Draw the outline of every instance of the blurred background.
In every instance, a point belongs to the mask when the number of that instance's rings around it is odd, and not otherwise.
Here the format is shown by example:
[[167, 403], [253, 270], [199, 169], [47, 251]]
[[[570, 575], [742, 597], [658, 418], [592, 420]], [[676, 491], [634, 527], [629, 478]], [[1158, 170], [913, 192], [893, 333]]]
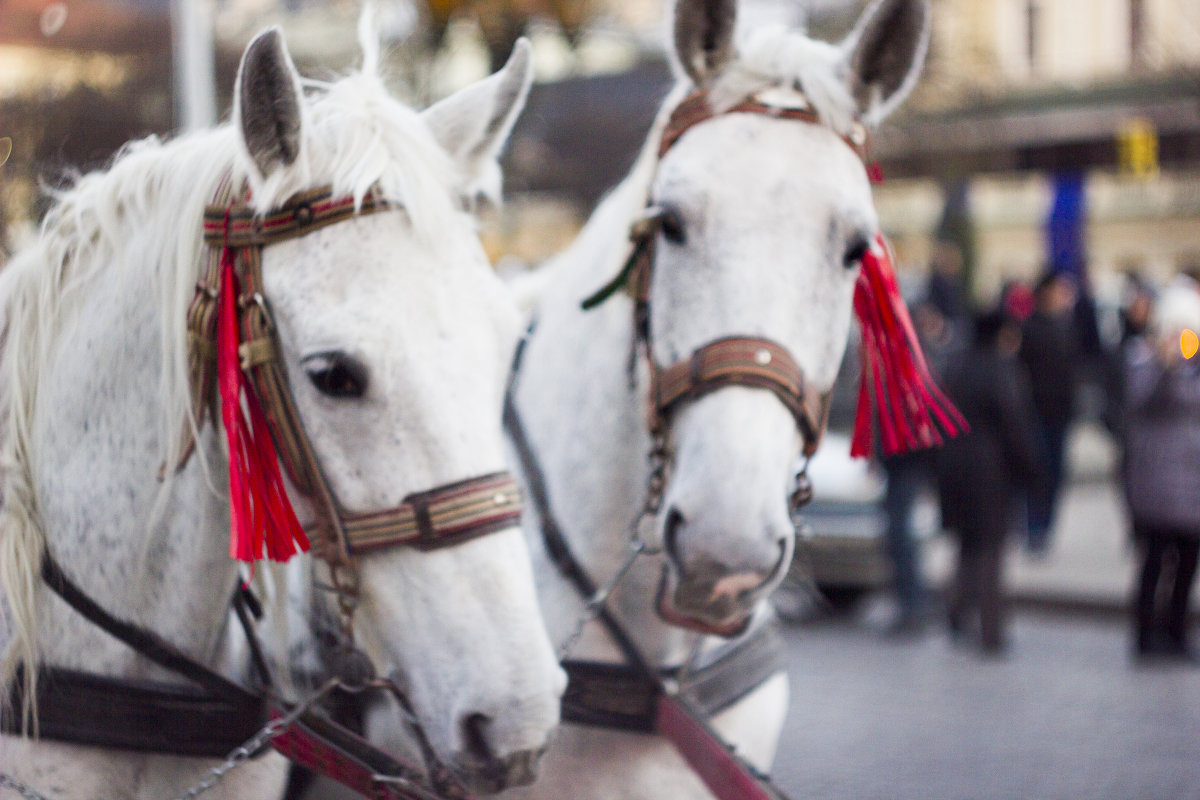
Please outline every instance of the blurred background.
[[[985, 664], [919, 627], [881, 644], [899, 605], [888, 548], [887, 467], [850, 461], [844, 435], [854, 400], [854, 359], [843, 367], [831, 438], [812, 467], [818, 498], [806, 511], [799, 569], [777, 602], [792, 622], [793, 706], [776, 771], [797, 796], [841, 798], [1200, 798], [1200, 673], [1130, 668], [1130, 599], [1139, 569], [1122, 488], [1119, 389], [1121, 346], [1135, 333], [1134, 312], [1182, 273], [1200, 279], [1200, 2], [1196, 0], [932, 0], [934, 31], [926, 69], [914, 95], [873, 139], [871, 154], [885, 177], [874, 193], [884, 230], [894, 242], [902, 285], [920, 300], [943, 267], [969, 307], [984, 308], [1000, 300], [1020, 320], [1033, 310], [1032, 286], [1048, 272], [1070, 278], [1080, 339], [1061, 377], [1073, 387], [1053, 548], [1028, 552], [1015, 537], [1003, 558], [1011, 598], [1022, 613], [1013, 624], [1014, 658]], [[102, 165], [127, 140], [210, 125], [226, 117], [238, 58], [249, 39], [266, 25], [281, 25], [301, 73], [320, 79], [356, 66], [358, 0], [0, 0], [0, 264], [32, 234], [46, 203], [38, 187]], [[532, 267], [570, 242], [600, 197], [625, 174], [668, 87], [666, 0], [379, 0], [388, 77], [394, 92], [420, 107], [496, 69], [522, 34], [534, 42], [537, 82], [505, 156], [506, 203], [485, 215], [485, 245], [501, 269]], [[936, 596], [954, 574], [954, 540], [941, 535], [935, 497], [927, 474], [904, 507], [903, 535], [915, 539], [916, 579]], [[864, 0], [742, 0], [741, 20], [803, 25], [820, 38], [841, 39], [866, 4]]]
[[[875, 193], [885, 229], [894, 238], [902, 271], [924, 271], [937, 237], [960, 240], [971, 294], [981, 300], [995, 295], [1006, 280], [1035, 278], [1050, 257], [1046, 226], [1052, 216], [1075, 264], [1099, 296], [1115, 302], [1121, 272], [1138, 268], [1157, 280], [1200, 262], [1200, 4], [1190, 0], [933, 0], [935, 30], [928, 65], [915, 95], [875, 139], [873, 150], [887, 180]], [[301, 71], [317, 77], [352, 67], [358, 59], [354, 25], [360, 4], [343, 0], [0, 0], [0, 136], [12, 139], [12, 152], [0, 176], [0, 243], [11, 251], [40, 212], [36, 181], [103, 164], [127, 139], [212, 123], [225, 115], [238, 57], [251, 36], [267, 24], [281, 24]], [[538, 84], [508, 153], [508, 210], [489, 227], [492, 255], [533, 263], [562, 248], [600, 196], [624, 173], [671, 78], [663, 56], [664, 0], [396, 0], [380, 4], [394, 90], [421, 105], [485, 74], [504, 60], [517, 36], [529, 35], [535, 46]], [[741, 18], [803, 24], [822, 37], [841, 38], [865, 3], [860, 0], [746, 0]]]

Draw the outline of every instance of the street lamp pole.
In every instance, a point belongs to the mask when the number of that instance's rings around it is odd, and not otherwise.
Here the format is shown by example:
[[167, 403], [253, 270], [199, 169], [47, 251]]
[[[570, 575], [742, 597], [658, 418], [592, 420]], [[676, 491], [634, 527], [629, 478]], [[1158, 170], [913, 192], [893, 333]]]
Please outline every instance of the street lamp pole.
[[173, 48], [175, 111], [177, 129], [183, 132], [209, 127], [216, 123], [215, 77], [213, 27], [213, 9], [211, 0], [170, 0]]

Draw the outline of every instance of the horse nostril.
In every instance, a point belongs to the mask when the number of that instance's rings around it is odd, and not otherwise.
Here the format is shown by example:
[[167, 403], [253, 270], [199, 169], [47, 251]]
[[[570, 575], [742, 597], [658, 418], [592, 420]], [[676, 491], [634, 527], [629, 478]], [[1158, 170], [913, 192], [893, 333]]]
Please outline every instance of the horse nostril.
[[473, 757], [481, 762], [488, 762], [494, 760], [494, 755], [488, 742], [487, 729], [492, 721], [487, 715], [480, 713], [471, 713], [464, 717], [461, 723], [464, 750]]
[[677, 569], [682, 569], [683, 563], [679, 548], [678, 537], [680, 530], [687, 521], [677, 507], [672, 506], [668, 511], [664, 524], [663, 545], [669, 558], [675, 565]]

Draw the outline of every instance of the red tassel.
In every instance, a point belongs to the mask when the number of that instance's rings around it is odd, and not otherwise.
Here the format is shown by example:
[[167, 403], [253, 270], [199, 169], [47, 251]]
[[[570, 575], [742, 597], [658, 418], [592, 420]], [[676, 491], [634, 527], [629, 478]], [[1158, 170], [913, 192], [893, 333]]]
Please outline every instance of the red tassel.
[[298, 552], [308, 550], [309, 542], [295, 515], [286, 492], [265, 414], [241, 367], [238, 349], [240, 344], [237, 304], [239, 290], [231, 249], [227, 247], [222, 254], [222, 277], [218, 323], [218, 378], [222, 415], [228, 442], [231, 519], [230, 556], [236, 560], [251, 563], [264, 557], [277, 561], [285, 561]]
[[931, 375], [909, 314], [899, 291], [886, 242], [880, 234], [875, 245], [864, 257], [854, 296], [854, 307], [861, 329], [861, 370], [858, 403], [851, 449], [852, 457], [869, 457], [873, 448], [872, 421], [878, 417], [883, 453], [889, 455], [940, 445], [944, 436], [953, 436], [968, 431], [966, 420], [938, 387]]

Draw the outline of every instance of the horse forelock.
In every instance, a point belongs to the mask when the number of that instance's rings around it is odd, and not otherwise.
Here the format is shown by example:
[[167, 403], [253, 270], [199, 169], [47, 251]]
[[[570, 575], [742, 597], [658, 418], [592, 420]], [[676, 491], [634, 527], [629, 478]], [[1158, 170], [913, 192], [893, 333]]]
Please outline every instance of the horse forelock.
[[778, 87], [795, 90], [803, 94], [824, 123], [843, 136], [850, 135], [859, 115], [858, 108], [841, 72], [845, 53], [839, 46], [810, 38], [802, 31], [779, 25], [770, 25], [744, 31], [739, 37], [738, 54], [713, 87], [713, 105], [718, 110], [723, 110], [762, 90]]

